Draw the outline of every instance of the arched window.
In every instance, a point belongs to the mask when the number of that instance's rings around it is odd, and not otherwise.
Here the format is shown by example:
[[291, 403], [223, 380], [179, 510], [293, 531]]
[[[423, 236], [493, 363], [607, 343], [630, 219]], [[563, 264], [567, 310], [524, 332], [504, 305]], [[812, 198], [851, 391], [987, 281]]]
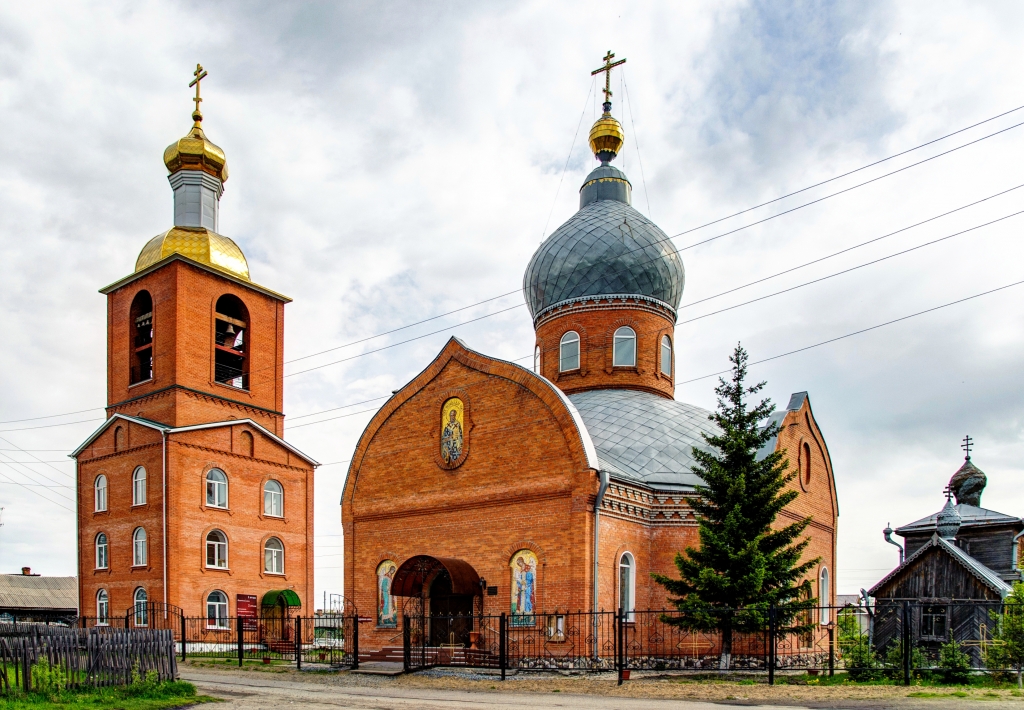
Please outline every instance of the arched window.
[[283, 517], [283, 488], [281, 484], [274, 480], [268, 480], [264, 487], [264, 499], [263, 501], [264, 515], [278, 517]]
[[124, 427], [119, 426], [115, 427], [114, 436], [114, 447], [115, 451], [122, 451], [125, 447], [125, 436]]
[[221, 568], [226, 569], [228, 566], [228, 543], [226, 535], [217, 529], [207, 534], [206, 541], [206, 566], [209, 568]]
[[801, 475], [803, 475], [805, 486], [811, 482], [811, 450], [809, 444], [804, 443], [802, 449], [802, 465], [803, 471], [801, 471]]
[[135, 590], [134, 597], [134, 613], [136, 626], [148, 626], [148, 595], [144, 588], [140, 587]]
[[559, 367], [559, 372], [564, 372], [574, 370], [580, 368], [580, 336], [574, 331], [569, 331], [562, 336], [560, 340]]
[[827, 625], [830, 621], [830, 586], [829, 573], [827, 568], [823, 567], [820, 572], [819, 579], [819, 597], [818, 602], [820, 609], [820, 625]]
[[109, 597], [107, 591], [103, 589], [97, 591], [96, 600], [96, 621], [97, 625], [107, 625], [109, 622]]
[[133, 505], [142, 505], [146, 503], [147, 497], [147, 473], [145, 467], [139, 466], [134, 470], [132, 479], [133, 485], [132, 489]]
[[217, 590], [212, 592], [208, 595], [206, 604], [207, 616], [207, 628], [225, 629], [229, 628], [228, 619], [228, 599], [226, 594], [221, 591]]
[[284, 547], [282, 542], [276, 537], [271, 537], [266, 542], [264, 547], [265, 559], [264, 571], [267, 573], [278, 574], [284, 574]]
[[242, 431], [240, 437], [240, 450], [243, 455], [251, 457], [254, 455], [254, 442], [253, 435], [247, 431]]
[[129, 333], [130, 335], [129, 352], [132, 353], [130, 369], [130, 385], [153, 379], [153, 305], [151, 295], [146, 291], [140, 291], [133, 300], [130, 311]]
[[662, 374], [671, 377], [673, 372], [673, 355], [671, 338], [667, 335], [664, 335], [661, 342], [661, 360], [660, 367]]
[[207, 506], [222, 508], [227, 508], [228, 504], [228, 480], [226, 475], [221, 469], [211, 469], [206, 476], [206, 502]]
[[537, 375], [541, 373], [541, 349], [539, 345], [535, 346], [534, 361], [534, 371]]
[[634, 330], [626, 325], [617, 329], [614, 334], [613, 343], [613, 366], [636, 366], [636, 335]]
[[99, 532], [95, 539], [95, 565], [96, 569], [107, 569], [109, 564], [108, 557], [108, 539], [104, 532]]
[[248, 360], [249, 320], [247, 308], [238, 297], [229, 294], [220, 297], [217, 302], [215, 316], [215, 343], [214, 347], [215, 373], [215, 381], [242, 389], [248, 389]]
[[107, 480], [105, 475], [102, 474], [96, 477], [94, 484], [94, 508], [96, 512], [107, 511]]
[[139, 527], [133, 531], [133, 566], [145, 566], [147, 563], [147, 538], [145, 528]]
[[627, 621], [633, 621], [633, 613], [635, 606], [634, 596], [635, 590], [635, 562], [633, 556], [628, 552], [621, 554], [619, 565], [619, 609], [627, 614]]

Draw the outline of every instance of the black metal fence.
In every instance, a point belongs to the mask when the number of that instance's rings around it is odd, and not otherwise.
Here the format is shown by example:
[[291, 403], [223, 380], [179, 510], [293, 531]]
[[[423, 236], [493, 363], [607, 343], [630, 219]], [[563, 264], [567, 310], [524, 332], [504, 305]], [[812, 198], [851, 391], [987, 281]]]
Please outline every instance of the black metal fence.
[[[624, 612], [553, 612], [514, 617], [507, 615], [404, 615], [402, 629], [404, 667], [408, 672], [441, 665], [499, 669], [503, 679], [507, 671], [618, 671], [620, 682], [633, 671], [752, 672], [765, 675], [772, 684], [777, 673], [834, 674], [838, 669], [857, 679], [887, 678], [909, 684], [914, 676], [950, 672], [949, 664], [958, 664], [959, 672], [1015, 672], [997, 651], [1004, 642], [1004, 626], [1009, 610], [994, 602], [929, 602], [880, 600], [876, 606], [812, 607], [786, 619], [776, 609], [722, 610], [718, 623], [689, 618], [675, 610], [651, 610]], [[734, 629], [726, 635], [717, 627], [730, 618]]]
[[175, 679], [177, 675], [174, 640], [171, 632], [162, 630], [129, 630], [106, 627], [82, 629], [63, 626], [29, 623], [0, 624], [0, 693], [69, 687], [127, 685], [137, 678], [144, 679], [153, 671], [159, 680]]

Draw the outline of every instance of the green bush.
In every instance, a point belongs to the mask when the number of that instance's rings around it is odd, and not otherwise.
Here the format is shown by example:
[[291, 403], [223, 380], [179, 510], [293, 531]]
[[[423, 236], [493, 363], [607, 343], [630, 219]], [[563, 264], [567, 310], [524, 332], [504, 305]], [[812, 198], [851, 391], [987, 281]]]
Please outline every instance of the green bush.
[[848, 677], [854, 681], [867, 681], [878, 680], [881, 676], [880, 664], [867, 639], [862, 638], [846, 647], [843, 651], [844, 666], [848, 672]]
[[[903, 663], [903, 647], [902, 640], [890, 644], [886, 651], [883, 663], [885, 677], [894, 680], [901, 680], [904, 674]], [[911, 649], [911, 675], [915, 678], [922, 678], [928, 675], [927, 671], [920, 670], [928, 664], [922, 651], [916, 646]]]
[[951, 640], [941, 646], [939, 658], [939, 674], [941, 682], [949, 684], [967, 684], [970, 680], [972, 667], [970, 657], [955, 640]]
[[61, 693], [69, 685], [69, 675], [67, 669], [61, 665], [51, 665], [47, 657], [42, 657], [31, 667], [31, 686], [34, 691], [44, 695], [51, 696]]

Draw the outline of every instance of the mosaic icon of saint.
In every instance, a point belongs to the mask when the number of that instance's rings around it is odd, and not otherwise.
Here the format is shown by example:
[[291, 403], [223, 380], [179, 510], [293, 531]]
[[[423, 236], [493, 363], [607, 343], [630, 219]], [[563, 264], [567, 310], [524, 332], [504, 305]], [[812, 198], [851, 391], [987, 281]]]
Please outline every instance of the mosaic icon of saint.
[[385, 627], [397, 627], [397, 608], [394, 598], [391, 593], [393, 578], [397, 570], [395, 563], [387, 560], [378, 567], [378, 626]]
[[524, 552], [516, 556], [512, 566], [512, 606], [513, 625], [532, 625], [533, 621], [532, 616], [535, 612], [536, 580], [536, 558], [532, 553]]
[[462, 452], [464, 437], [462, 424], [458, 421], [456, 408], [448, 409], [448, 420], [444, 424], [441, 440], [441, 453], [442, 457], [446, 463], [450, 464], [458, 460]]

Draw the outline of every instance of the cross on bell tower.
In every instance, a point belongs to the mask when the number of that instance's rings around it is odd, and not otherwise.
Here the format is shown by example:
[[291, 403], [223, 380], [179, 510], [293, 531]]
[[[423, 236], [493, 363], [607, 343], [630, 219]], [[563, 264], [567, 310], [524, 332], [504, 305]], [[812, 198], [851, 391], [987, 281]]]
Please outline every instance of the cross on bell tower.
[[202, 121], [202, 116], [199, 105], [202, 101], [200, 94], [200, 83], [209, 73], [197, 62], [196, 69], [193, 74], [195, 78], [190, 82], [189, 87], [195, 87], [195, 96], [193, 100], [195, 104], [195, 109], [192, 117], [197, 124]]
[[594, 76], [602, 72], [606, 74], [605, 81], [605, 86], [603, 90], [605, 97], [604, 108], [606, 112], [610, 110], [610, 100], [613, 93], [610, 89], [610, 78], [612, 68], [624, 64], [627, 59], [623, 59], [615, 62], [610, 61], [616, 56], [609, 50], [603, 59], [605, 63], [603, 67], [593, 70], [590, 75]]

